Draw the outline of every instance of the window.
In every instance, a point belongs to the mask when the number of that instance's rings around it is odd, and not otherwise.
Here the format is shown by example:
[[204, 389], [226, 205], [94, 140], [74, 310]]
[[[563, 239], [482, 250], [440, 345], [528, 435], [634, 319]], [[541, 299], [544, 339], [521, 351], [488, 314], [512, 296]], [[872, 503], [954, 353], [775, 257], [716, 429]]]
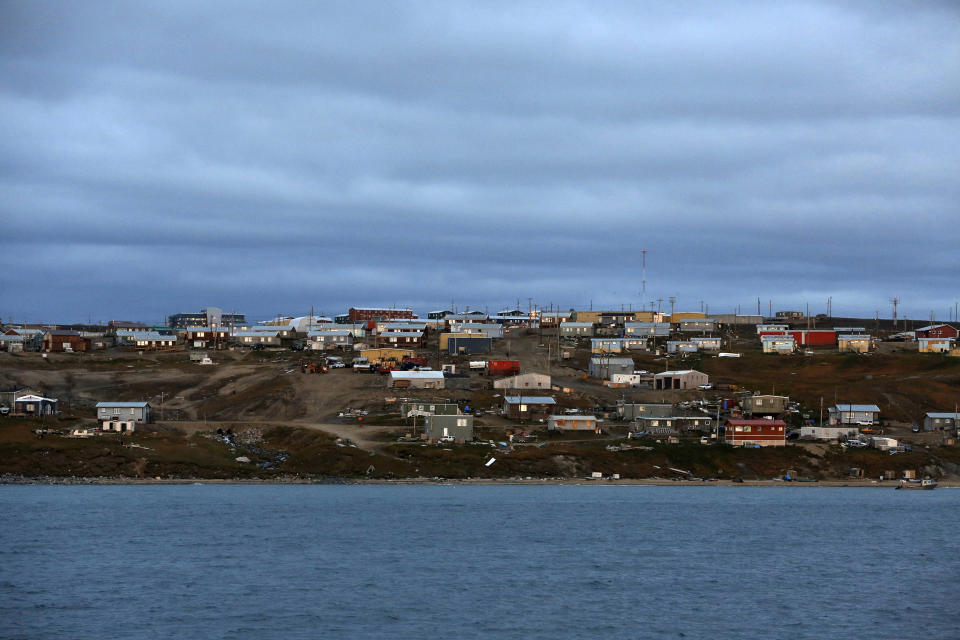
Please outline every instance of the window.
[[521, 412], [525, 412], [528, 410], [528, 406], [524, 404], [520, 404], [522, 405], [519, 405], [519, 411]]
[[744, 426], [743, 428], [743, 432], [751, 432], [751, 426]]
[[736, 426], [735, 428], [735, 432], [741, 432], [743, 431], [743, 427], [739, 426]]
[[457, 426], [460, 427], [466, 427], [467, 425], [467, 419], [465, 418], [458, 418], [456, 422]]

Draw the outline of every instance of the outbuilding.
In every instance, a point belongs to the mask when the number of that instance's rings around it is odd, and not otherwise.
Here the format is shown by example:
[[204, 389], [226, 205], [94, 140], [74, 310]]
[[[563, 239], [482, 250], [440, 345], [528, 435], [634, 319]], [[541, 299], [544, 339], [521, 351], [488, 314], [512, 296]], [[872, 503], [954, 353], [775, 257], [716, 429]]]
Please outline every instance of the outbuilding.
[[707, 374], [694, 370], [678, 370], [658, 373], [654, 375], [654, 390], [682, 390], [697, 389], [699, 386], [708, 384], [709, 378]]

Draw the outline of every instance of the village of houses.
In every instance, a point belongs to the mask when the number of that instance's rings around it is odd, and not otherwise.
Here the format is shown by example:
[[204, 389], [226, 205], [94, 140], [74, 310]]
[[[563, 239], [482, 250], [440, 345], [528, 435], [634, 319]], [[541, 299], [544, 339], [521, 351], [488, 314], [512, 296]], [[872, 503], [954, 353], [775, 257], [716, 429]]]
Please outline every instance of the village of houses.
[[[500, 430], [493, 439], [524, 443], [552, 433], [575, 437], [614, 437], [626, 441], [687, 442], [755, 448], [819, 441], [844, 447], [871, 448], [889, 454], [910, 451], [913, 436], [936, 434], [936, 446], [953, 446], [959, 425], [956, 405], [917, 407], [908, 415], [889, 416], [884, 406], [835, 392], [819, 405], [749, 386], [728, 373], [717, 379], [689, 363], [737, 362], [750, 355], [789, 364], [805, 357], [847, 353], [866, 358], [890, 345], [931, 358], [960, 357], [956, 328], [948, 324], [869, 331], [865, 326], [821, 326], [830, 322], [788, 310], [771, 317], [693, 312], [508, 310], [501, 313], [434, 311], [421, 318], [407, 308], [354, 308], [334, 318], [311, 315], [248, 323], [243, 315], [210, 308], [197, 312], [170, 315], [164, 327], [117, 320], [102, 326], [41, 326], [6, 324], [0, 337], [0, 366], [6, 358], [94, 357], [120, 353], [177, 358], [207, 372], [228, 361], [225, 354], [287, 354], [281, 375], [319, 374], [316, 384], [332, 386], [349, 382], [344, 376], [366, 376], [370, 409], [358, 407], [335, 411], [339, 419], [370, 429], [372, 414], [392, 413], [399, 438], [446, 446], [476, 442], [480, 423]], [[85, 416], [62, 435], [79, 438], [132, 433], [158, 420], [156, 396], [130, 399], [126, 393], [88, 398]], [[0, 391], [0, 415], [41, 419], [60, 414], [59, 400], [15, 381], [15, 368], [9, 368]], [[326, 422], [326, 415], [304, 417]]]

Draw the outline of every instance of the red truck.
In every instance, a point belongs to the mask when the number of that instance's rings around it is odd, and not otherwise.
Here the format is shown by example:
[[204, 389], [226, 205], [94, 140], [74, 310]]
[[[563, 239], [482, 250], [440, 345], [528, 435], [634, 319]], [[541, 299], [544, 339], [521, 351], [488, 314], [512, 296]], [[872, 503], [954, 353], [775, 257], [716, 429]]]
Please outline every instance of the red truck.
[[516, 375], [520, 373], [520, 365], [519, 361], [513, 360], [490, 360], [487, 364], [487, 375], [505, 376]]

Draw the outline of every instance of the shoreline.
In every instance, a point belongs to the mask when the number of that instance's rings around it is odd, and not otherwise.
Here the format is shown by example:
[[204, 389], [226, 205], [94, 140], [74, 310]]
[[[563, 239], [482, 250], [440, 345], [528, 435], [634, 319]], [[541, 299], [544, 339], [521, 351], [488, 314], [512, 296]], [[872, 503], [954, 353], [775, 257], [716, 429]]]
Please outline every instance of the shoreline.
[[[746, 480], [739, 482], [728, 480], [704, 481], [656, 479], [621, 479], [617, 480], [582, 478], [557, 479], [553, 478], [509, 478], [505, 479], [489, 478], [471, 478], [465, 479], [445, 478], [364, 479], [344, 478], [305, 478], [297, 477], [232, 479], [202, 478], [191, 478], [177, 479], [167, 478], [8, 476], [0, 477], [0, 486], [25, 486], [29, 485], [64, 486], [84, 486], [105, 485], [109, 486], [196, 485], [416, 485], [511, 486], [609, 486], [736, 487], [778, 487], [883, 488], [892, 489], [899, 485], [899, 480], [826, 480], [805, 482], [776, 480]], [[960, 480], [938, 480], [938, 488], [960, 488]]]

